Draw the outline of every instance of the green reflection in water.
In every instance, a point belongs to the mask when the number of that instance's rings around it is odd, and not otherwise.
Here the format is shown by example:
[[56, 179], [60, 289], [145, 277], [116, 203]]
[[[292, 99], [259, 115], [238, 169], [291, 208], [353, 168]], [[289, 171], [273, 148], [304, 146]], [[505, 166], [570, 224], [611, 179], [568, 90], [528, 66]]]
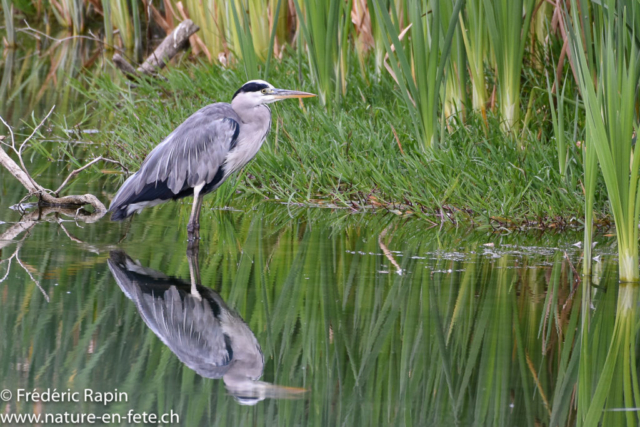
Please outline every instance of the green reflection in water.
[[[189, 205], [168, 205], [137, 217], [130, 226], [110, 223], [105, 219], [93, 224], [63, 222], [72, 241], [56, 222], [39, 223], [15, 239], [25, 238], [18, 256], [40, 285], [42, 292], [14, 258], [7, 280], [0, 284], [2, 345], [1, 371], [3, 388], [113, 390], [126, 391], [130, 401], [109, 404], [10, 404], [10, 412], [74, 410], [126, 413], [132, 407], [138, 412], [178, 412], [182, 425], [507, 425], [582, 425], [580, 407], [576, 410], [582, 334], [579, 322], [589, 315], [589, 374], [592, 380], [586, 394], [598, 393], [594, 388], [607, 370], [606, 356], [613, 338], [624, 336], [619, 348], [635, 348], [636, 314], [628, 293], [624, 312], [634, 314], [615, 317], [618, 294], [614, 262], [606, 264], [584, 315], [582, 288], [572, 267], [578, 265], [580, 250], [570, 245], [580, 237], [543, 235], [544, 247], [533, 246], [531, 236], [502, 237], [461, 231], [424, 230], [422, 221], [397, 222], [384, 216], [313, 210], [295, 210], [264, 203], [246, 211], [209, 211], [201, 245], [200, 264], [203, 285], [216, 291], [229, 308], [238, 312], [261, 346], [265, 362], [262, 382], [310, 390], [300, 399], [268, 399], [250, 407], [239, 405], [221, 381], [203, 378], [190, 369], [150, 330], [133, 302], [121, 291], [108, 269], [109, 251], [118, 246], [142, 267], [189, 281], [189, 263], [185, 254], [186, 236], [179, 218], [188, 215]], [[602, 413], [609, 425], [630, 425], [628, 413], [608, 410], [630, 406], [621, 387], [625, 382], [634, 387], [630, 372], [622, 370], [636, 359], [634, 351], [614, 364], [612, 387]], [[2, 259], [8, 258], [20, 243], [3, 241]]]

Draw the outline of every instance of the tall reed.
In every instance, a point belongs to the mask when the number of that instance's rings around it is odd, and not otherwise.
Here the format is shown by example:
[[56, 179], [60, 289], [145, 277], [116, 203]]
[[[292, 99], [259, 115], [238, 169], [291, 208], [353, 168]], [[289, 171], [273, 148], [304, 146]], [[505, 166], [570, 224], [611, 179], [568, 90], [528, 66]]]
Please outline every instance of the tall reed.
[[134, 24], [129, 6], [129, 0], [110, 0], [111, 2], [110, 8], [112, 13], [111, 20], [114, 27], [118, 29], [118, 34], [124, 48], [130, 50], [134, 48], [135, 44], [135, 37]]
[[[455, 30], [458, 22], [458, 15], [465, 1], [458, 0], [453, 8], [450, 21], [445, 24], [440, 18], [440, 0], [429, 1], [431, 13], [419, 2], [407, 1], [405, 5], [411, 34], [408, 42], [400, 41], [401, 28], [394, 7], [387, 9], [383, 0], [373, 0], [376, 15], [387, 36], [383, 38], [393, 72], [412, 120], [416, 137], [425, 148], [431, 148], [435, 142], [438, 125], [438, 107], [440, 103], [442, 76], [450, 53]], [[441, 35], [445, 36], [441, 45]]]
[[[586, 112], [586, 151], [595, 150], [603, 174], [610, 203], [616, 226], [620, 264], [620, 280], [624, 282], [639, 282], [638, 259], [638, 219], [640, 215], [640, 193], [638, 185], [640, 158], [633, 144], [634, 133], [639, 124], [635, 112], [637, 88], [640, 81], [640, 67], [638, 61], [638, 52], [633, 33], [628, 30], [628, 23], [632, 29], [635, 23], [635, 15], [627, 13], [624, 7], [613, 0], [608, 0], [605, 5], [611, 13], [599, 11], [606, 25], [596, 54], [598, 59], [595, 70], [590, 68], [582, 43], [581, 35], [577, 31], [582, 25], [575, 0], [572, 4], [573, 25], [571, 29], [571, 51]], [[592, 71], [597, 74], [597, 83], [592, 79]]]
[[338, 102], [346, 92], [346, 77], [347, 71], [346, 62], [349, 45], [349, 33], [351, 26], [350, 12], [353, 0], [344, 1], [340, 0], [293, 0], [304, 39], [310, 68], [322, 103], [327, 106], [330, 98]]
[[250, 22], [252, 42], [254, 50], [258, 59], [263, 62], [266, 60], [268, 52], [268, 48], [270, 40], [270, 21], [269, 16], [272, 9], [270, 4], [273, 1], [265, 0], [247, 0], [249, 22]]
[[51, 0], [51, 10], [59, 23], [64, 27], [71, 29], [74, 35], [79, 34], [84, 30], [84, 2], [81, 0]]
[[488, 53], [489, 41], [488, 31], [485, 22], [485, 16], [483, 0], [467, 0], [465, 9], [460, 13], [460, 22], [462, 37], [466, 53], [471, 81], [471, 88], [472, 106], [474, 110], [479, 111], [482, 115], [486, 125], [487, 121], [486, 111], [487, 95], [485, 77], [485, 58]]
[[553, 91], [548, 74], [546, 76], [548, 96], [553, 128], [553, 132], [557, 148], [558, 164], [558, 169], [561, 176], [566, 176], [567, 162], [567, 147], [565, 131], [565, 92], [567, 84], [566, 78], [560, 89], [560, 82], [555, 73], [554, 85], [557, 94], [557, 107], [553, 95]]
[[242, 7], [237, 5], [235, 1], [230, 1], [230, 6], [233, 25], [229, 26], [234, 36], [236, 43], [234, 46], [236, 55], [242, 59], [242, 64], [244, 67], [247, 79], [256, 79], [259, 77], [258, 66], [258, 58], [251, 34], [251, 30], [247, 15]]
[[225, 43], [225, 29], [226, 23], [224, 20], [224, 6], [219, 2], [208, 0], [198, 1], [200, 0], [185, 0], [184, 3], [189, 14], [190, 19], [200, 28], [199, 36], [202, 40], [208, 51], [209, 55], [213, 58], [217, 59], [221, 53], [225, 53], [226, 48]]
[[484, 0], [486, 24], [490, 37], [492, 48], [495, 55], [496, 72], [498, 80], [498, 99], [504, 131], [516, 131], [519, 125], [521, 92], [521, 74], [527, 40], [530, 32], [529, 28], [533, 10], [537, 2], [533, 0]]
[[[572, 0], [570, 30], [571, 53], [586, 112], [586, 146], [585, 175], [587, 203], [593, 201], [593, 184], [589, 180], [595, 180], [596, 164], [600, 165], [616, 227], [619, 259], [619, 280], [624, 282], [619, 289], [615, 322], [604, 334], [593, 327], [588, 308], [592, 306], [590, 298], [593, 291], [588, 275], [583, 287], [584, 310], [578, 394], [578, 422], [583, 426], [612, 425], [636, 426], [639, 420], [636, 413], [603, 411], [607, 408], [636, 408], [640, 400], [635, 359], [638, 293], [637, 284], [639, 279], [638, 258], [638, 220], [640, 216], [640, 192], [638, 188], [640, 156], [632, 142], [639, 124], [636, 112], [636, 98], [640, 76], [639, 50], [636, 40], [636, 28], [640, 23], [637, 4], [624, 1], [609, 0], [600, 4], [591, 3], [592, 11], [583, 5], [579, 9], [576, 0]], [[585, 242], [585, 273], [591, 273], [590, 244], [592, 206], [587, 205]], [[587, 44], [586, 50], [583, 45], [583, 39]]]
[[110, 49], [114, 47], [113, 40], [113, 25], [112, 21], [111, 0], [102, 0], [103, 21], [105, 37], [105, 43], [107, 44], [107, 48]]
[[15, 46], [15, 38], [14, 17], [13, 19], [14, 11], [14, 6], [11, 0], [2, 0], [2, 3], [5, 27], [6, 38], [6, 42], [10, 48], [11, 47]]
[[[453, 38], [451, 42], [451, 50], [449, 58], [447, 62], [444, 90], [445, 92], [443, 100], [443, 113], [445, 119], [449, 118], [454, 115], [458, 115], [464, 119], [464, 110], [467, 103], [467, 82], [468, 78], [466, 50], [465, 50], [461, 28], [457, 26], [454, 32]], [[449, 0], [438, 0], [440, 3], [440, 18], [442, 22], [449, 22], [455, 20], [457, 25], [460, 22], [452, 14], [454, 3]]]

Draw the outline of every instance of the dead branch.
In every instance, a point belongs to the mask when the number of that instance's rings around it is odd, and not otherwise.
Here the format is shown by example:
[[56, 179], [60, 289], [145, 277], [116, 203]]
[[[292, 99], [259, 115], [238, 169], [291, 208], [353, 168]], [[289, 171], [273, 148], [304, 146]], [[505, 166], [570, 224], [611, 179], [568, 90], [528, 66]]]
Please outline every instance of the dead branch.
[[119, 54], [114, 54], [113, 59], [114, 64], [126, 75], [153, 75], [165, 67], [168, 62], [180, 51], [186, 49], [189, 45], [189, 38], [199, 30], [199, 27], [194, 24], [192, 20], [186, 19], [179, 24], [171, 33], [167, 35], [163, 41], [147, 59], [137, 69]]
[[113, 57], [112, 60], [115, 66], [122, 71], [125, 75], [130, 76], [136, 76], [137, 74], [136, 70], [127, 60], [123, 58], [120, 54], [116, 53]]
[[0, 250], [9, 245], [15, 243], [15, 239], [21, 234], [33, 228], [37, 223], [45, 221], [52, 221], [60, 223], [60, 218], [53, 219], [48, 217], [53, 214], [62, 214], [74, 220], [79, 220], [86, 223], [94, 223], [103, 217], [107, 213], [104, 211], [99, 211], [89, 212], [81, 208], [77, 209], [56, 207], [39, 207], [33, 211], [28, 213], [21, 218], [20, 221], [12, 225], [0, 235]]
[[[16, 244], [16, 250], [7, 258], [0, 260], [0, 265], [7, 264], [4, 275], [0, 279], [0, 283], [4, 282], [9, 276], [13, 259], [26, 271], [30, 278], [36, 285], [49, 303], [49, 296], [42, 287], [39, 280], [35, 278], [31, 271], [32, 269], [20, 259], [19, 252], [28, 235], [26, 234], [19, 240], [15, 240], [20, 234], [29, 232], [36, 224], [44, 221], [57, 223], [71, 240], [79, 244], [86, 250], [96, 253], [101, 253], [100, 249], [81, 240], [73, 236], [63, 225], [63, 221], [59, 216], [60, 214], [65, 215], [84, 222], [91, 223], [97, 221], [105, 215], [104, 211], [87, 212], [83, 209], [71, 209], [47, 207], [38, 207], [37, 209], [23, 216], [19, 222], [14, 224], [0, 235], [0, 251], [4, 248], [12, 244]], [[47, 217], [51, 215], [56, 215], [52, 218]], [[108, 247], [106, 250], [112, 249], [112, 247]]]
[[1, 116], [0, 121], [6, 126], [9, 131], [11, 142], [7, 143], [3, 141], [2, 144], [13, 150], [17, 156], [20, 163], [19, 166], [0, 146], [0, 165], [4, 166], [28, 191], [30, 196], [38, 196], [40, 206], [59, 207], [79, 207], [87, 205], [92, 205], [96, 212], [105, 212], [106, 208], [95, 196], [88, 194], [78, 196], [74, 196], [57, 197], [59, 193], [73, 176], [96, 162], [96, 159], [78, 170], [73, 171], [53, 195], [51, 190], [46, 189], [38, 184], [30, 175], [24, 163], [22, 156], [23, 151], [26, 145], [36, 134], [53, 111], [55, 107], [55, 105], [42, 121], [38, 124], [30, 135], [18, 146], [16, 145], [15, 138], [12, 128]]

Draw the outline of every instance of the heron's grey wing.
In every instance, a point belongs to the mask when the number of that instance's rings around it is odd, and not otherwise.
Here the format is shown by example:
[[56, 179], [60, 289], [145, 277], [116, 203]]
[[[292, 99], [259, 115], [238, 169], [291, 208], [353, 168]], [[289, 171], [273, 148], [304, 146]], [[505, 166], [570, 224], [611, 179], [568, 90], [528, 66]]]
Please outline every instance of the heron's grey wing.
[[126, 204], [150, 184], [163, 183], [175, 196], [188, 188], [192, 188], [201, 183], [209, 184], [215, 179], [221, 179], [223, 175], [218, 173], [223, 165], [228, 152], [235, 146], [240, 130], [241, 120], [228, 103], [217, 103], [206, 106], [189, 117], [148, 154], [138, 171], [123, 184], [111, 204], [112, 208]]
[[150, 294], [140, 294], [138, 304], [138, 308], [146, 323], [163, 342], [175, 353], [182, 362], [202, 376], [210, 378], [220, 378], [228, 371], [233, 354], [229, 337], [223, 333], [220, 322], [214, 315], [207, 299], [198, 299], [189, 294], [181, 295], [177, 287], [173, 286], [160, 298]]
[[233, 355], [230, 339], [222, 330], [216, 311], [229, 310], [216, 293], [208, 288], [199, 287], [204, 298], [200, 300], [177, 288], [189, 289], [191, 285], [181, 280], [167, 276], [157, 271], [139, 266], [122, 251], [111, 251], [108, 265], [120, 288], [135, 304], [142, 318], [150, 328], [178, 357], [183, 363], [203, 376], [210, 378], [218, 378], [226, 373]]

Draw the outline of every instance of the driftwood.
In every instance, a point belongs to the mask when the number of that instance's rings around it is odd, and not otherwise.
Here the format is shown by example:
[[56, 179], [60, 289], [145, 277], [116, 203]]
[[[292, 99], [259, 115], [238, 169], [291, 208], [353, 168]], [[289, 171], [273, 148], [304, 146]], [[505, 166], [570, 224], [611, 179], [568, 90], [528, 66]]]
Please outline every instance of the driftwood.
[[178, 53], [189, 46], [189, 38], [200, 29], [189, 19], [183, 21], [172, 31], [146, 60], [143, 64], [138, 67], [137, 69], [118, 53], [114, 54], [113, 59], [113, 63], [125, 74], [129, 76], [146, 75], [153, 75], [166, 66], [167, 63]]
[[[100, 219], [106, 213], [103, 211], [88, 212], [81, 209], [71, 209], [48, 207], [39, 208], [24, 215], [19, 222], [15, 223], [2, 233], [0, 235], [0, 254], [2, 254], [2, 250], [10, 245], [15, 244], [16, 248], [9, 257], [0, 260], [0, 267], [6, 263], [6, 267], [4, 273], [0, 279], [0, 284], [9, 277], [13, 259], [17, 262], [37, 286], [49, 303], [49, 297], [47, 293], [41, 286], [39, 281], [32, 274], [32, 269], [21, 260], [19, 252], [29, 232], [35, 225], [44, 221], [48, 221], [57, 223], [71, 240], [79, 244], [85, 249], [95, 253], [100, 253], [99, 249], [86, 243], [70, 234], [64, 226], [60, 216], [63, 215], [73, 218], [76, 222], [79, 220], [83, 222], [90, 223], [94, 222]], [[25, 234], [21, 239], [16, 240], [23, 232]], [[52, 214], [55, 218], [47, 218]]]
[[[65, 187], [72, 177], [76, 175], [81, 171], [101, 160], [115, 162], [101, 157], [91, 161], [86, 165], [76, 170], [72, 171], [62, 184], [55, 192], [47, 189], [38, 184], [29, 174], [25, 166], [22, 158], [22, 154], [26, 144], [30, 141], [50, 115], [55, 107], [53, 107], [47, 115], [33, 131], [30, 136], [23, 141], [19, 146], [16, 146], [15, 140], [12, 128], [0, 116], [0, 121], [6, 126], [10, 134], [10, 143], [4, 142], [4, 137], [0, 137], [0, 165], [5, 167], [25, 188], [29, 192], [28, 196], [37, 196], [39, 200], [39, 205], [43, 206], [67, 208], [78, 208], [87, 205], [91, 205], [96, 212], [106, 212], [106, 208], [96, 196], [89, 194], [58, 197], [61, 190]], [[15, 152], [21, 165], [18, 165], [5, 151], [1, 145], [4, 145]]]

